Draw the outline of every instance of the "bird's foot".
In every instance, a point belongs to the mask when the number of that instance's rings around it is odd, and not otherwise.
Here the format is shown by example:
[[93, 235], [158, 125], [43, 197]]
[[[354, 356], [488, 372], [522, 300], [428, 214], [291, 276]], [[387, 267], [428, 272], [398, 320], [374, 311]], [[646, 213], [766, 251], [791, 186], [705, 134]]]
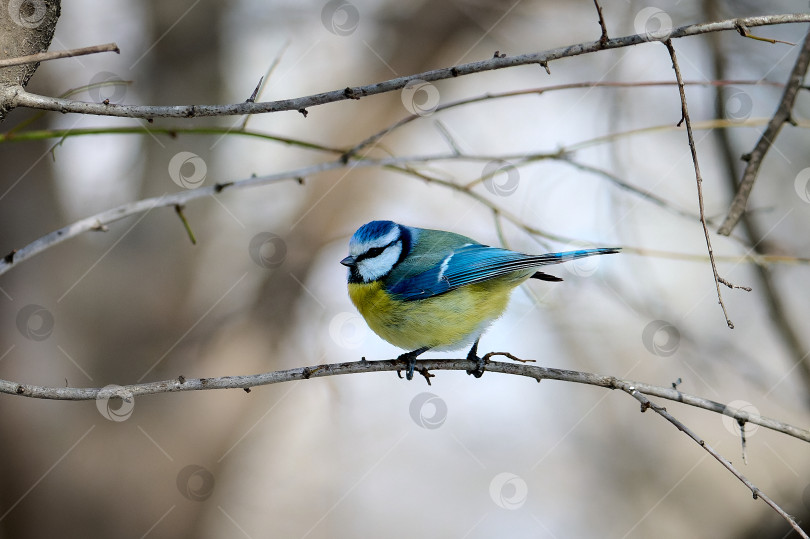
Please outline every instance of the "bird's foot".
[[471, 369], [466, 371], [468, 375], [472, 375], [477, 378], [479, 378], [484, 374], [485, 370], [485, 366], [488, 361], [489, 360], [479, 357], [468, 358], [469, 361], [475, 361], [476, 365], [475, 369]]
[[472, 369], [466, 371], [468, 375], [472, 375], [477, 378], [480, 378], [483, 374], [485, 370], [485, 366], [489, 361], [488, 356], [480, 357], [477, 354], [478, 341], [476, 340], [469, 352], [467, 356], [467, 361], [473, 361], [476, 363], [476, 367]]
[[[417, 356], [429, 349], [426, 347], [409, 352], [400, 355], [397, 359], [399, 361], [407, 361], [406, 369], [405, 371], [407, 380], [412, 380], [414, 373], [416, 364], [416, 360]], [[397, 371], [398, 375], [400, 371]]]

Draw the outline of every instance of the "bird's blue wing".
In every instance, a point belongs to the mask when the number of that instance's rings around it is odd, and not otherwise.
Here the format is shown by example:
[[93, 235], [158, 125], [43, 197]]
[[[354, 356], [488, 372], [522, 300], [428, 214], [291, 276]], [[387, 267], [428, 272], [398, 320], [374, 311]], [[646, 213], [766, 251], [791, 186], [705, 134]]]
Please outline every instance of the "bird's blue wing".
[[441, 294], [462, 286], [482, 282], [514, 272], [567, 261], [594, 255], [615, 253], [618, 249], [608, 248], [589, 249], [538, 255], [530, 255], [499, 248], [476, 244], [468, 244], [453, 250], [441, 262], [418, 274], [409, 276], [389, 285], [388, 291], [403, 300], [411, 300], [424, 299]]

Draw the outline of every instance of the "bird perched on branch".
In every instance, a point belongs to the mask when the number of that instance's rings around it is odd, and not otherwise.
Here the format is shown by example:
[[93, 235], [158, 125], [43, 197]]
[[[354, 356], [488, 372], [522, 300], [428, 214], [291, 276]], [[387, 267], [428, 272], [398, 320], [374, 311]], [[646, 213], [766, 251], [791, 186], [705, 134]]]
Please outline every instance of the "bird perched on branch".
[[534, 255], [525, 254], [481, 244], [470, 238], [450, 232], [404, 226], [391, 221], [372, 221], [360, 227], [349, 241], [349, 255], [340, 262], [348, 268], [348, 286], [350, 298], [372, 330], [391, 344], [409, 351], [397, 357], [407, 361], [406, 378], [412, 380], [416, 357], [430, 349], [451, 350], [472, 345], [466, 358], [477, 363], [476, 368], [467, 372], [479, 378], [484, 373], [484, 362], [476, 353], [481, 334], [505, 311], [512, 290], [529, 278], [551, 281], [563, 281], [559, 278], [536, 270], [540, 267], [595, 255], [618, 253], [619, 248], [600, 248]]

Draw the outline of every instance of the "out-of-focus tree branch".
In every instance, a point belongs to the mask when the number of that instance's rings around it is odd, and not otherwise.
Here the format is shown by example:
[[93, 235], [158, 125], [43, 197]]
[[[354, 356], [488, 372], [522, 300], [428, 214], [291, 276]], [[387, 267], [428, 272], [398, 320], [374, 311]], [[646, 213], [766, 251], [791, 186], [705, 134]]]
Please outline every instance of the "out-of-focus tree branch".
[[809, 27], [804, 42], [785, 87], [781, 100], [773, 117], [752, 151], [743, 157], [747, 164], [726, 218], [718, 230], [718, 234], [728, 236], [736, 225], [744, 211], [759, 170], [761, 164], [785, 123], [792, 122], [791, 112], [797, 95], [806, 75], [810, 61], [810, 29]]

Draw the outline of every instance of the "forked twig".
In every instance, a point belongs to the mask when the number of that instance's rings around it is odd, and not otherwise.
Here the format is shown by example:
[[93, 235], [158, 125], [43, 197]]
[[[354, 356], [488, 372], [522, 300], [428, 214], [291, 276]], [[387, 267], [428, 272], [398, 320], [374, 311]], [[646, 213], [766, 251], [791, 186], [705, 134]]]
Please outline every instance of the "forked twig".
[[[736, 286], [719, 276], [717, 268], [705, 215], [703, 190], [702, 185], [703, 180], [700, 171], [692, 129], [688, 111], [683, 81], [672, 42], [668, 38], [664, 43], [670, 55], [678, 84], [681, 103], [682, 116], [678, 124], [685, 123], [689, 146], [695, 171], [697, 187], [700, 220], [704, 233], [716, 288], [719, 303], [722, 309], [728, 327], [733, 329], [734, 325], [728, 315], [722, 296], [720, 288], [721, 283], [732, 288]], [[737, 287], [749, 291], [749, 287]]]

